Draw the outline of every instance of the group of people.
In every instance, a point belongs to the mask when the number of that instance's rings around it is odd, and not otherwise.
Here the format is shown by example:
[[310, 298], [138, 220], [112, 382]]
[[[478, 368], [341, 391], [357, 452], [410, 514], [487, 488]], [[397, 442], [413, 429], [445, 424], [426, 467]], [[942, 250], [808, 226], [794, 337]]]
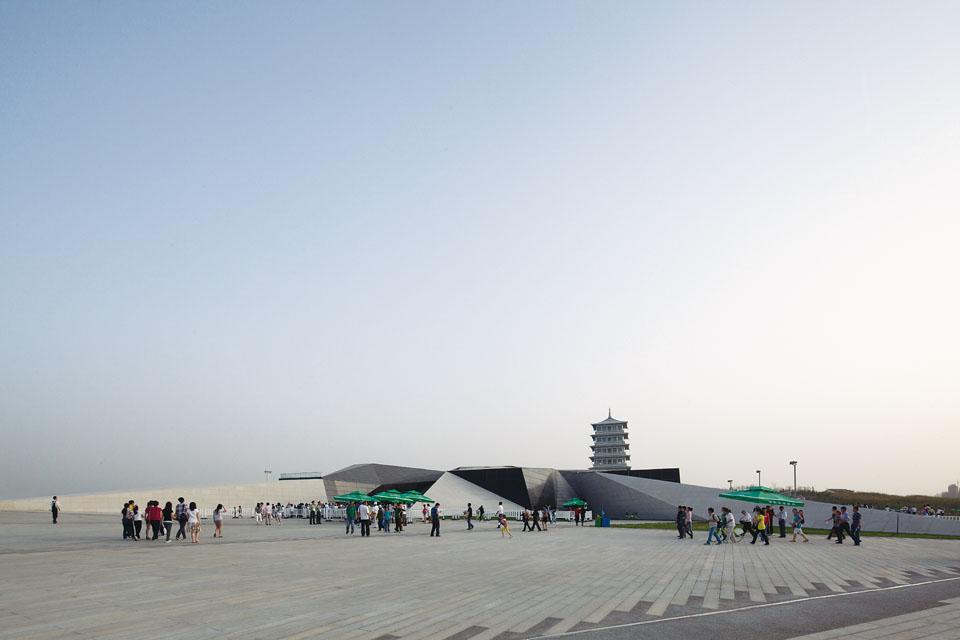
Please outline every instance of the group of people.
[[542, 509], [535, 507], [531, 510], [525, 508], [521, 515], [521, 519], [524, 525], [523, 531], [547, 531], [549, 523], [556, 523], [556, 513], [548, 506]]
[[[408, 505], [400, 503], [366, 501], [358, 503], [348, 503], [346, 507], [346, 523], [345, 534], [354, 535], [356, 524], [360, 526], [360, 537], [369, 537], [371, 533], [371, 522], [376, 521], [380, 532], [391, 533], [391, 524], [393, 528], [392, 533], [402, 533], [408, 521]], [[439, 503], [435, 503], [429, 510], [425, 504], [423, 508], [426, 519], [428, 514], [432, 525], [430, 537], [440, 537], [440, 520], [442, 516], [442, 511]]]
[[[162, 508], [158, 500], [149, 500], [143, 510], [132, 498], [121, 508], [122, 530], [122, 539], [133, 541], [145, 540], [156, 541], [163, 535], [166, 543], [170, 543], [174, 522], [179, 526], [174, 540], [186, 540], [188, 526], [191, 543], [199, 543], [201, 531], [201, 513], [195, 502], [186, 503], [184, 498], [180, 497], [175, 505], [168, 500]], [[213, 518], [215, 529], [213, 537], [222, 538], [223, 515], [225, 510], [222, 504], [218, 504], [213, 513]]]
[[[789, 514], [782, 505], [777, 509], [769, 505], [765, 507], [756, 506], [751, 513], [741, 510], [738, 522], [730, 509], [723, 506], [719, 514], [712, 507], [707, 510], [708, 533], [705, 545], [718, 544], [730, 542], [737, 543], [747, 535], [751, 536], [750, 544], [756, 544], [758, 539], [765, 545], [769, 545], [775, 522], [780, 538], [786, 538], [788, 521], [792, 529], [791, 542], [797, 542], [798, 537], [804, 542], [810, 542], [804, 531], [805, 517], [803, 509], [793, 508]], [[845, 507], [833, 507], [831, 517], [825, 521], [832, 525], [827, 539], [837, 538], [836, 543], [841, 545], [847, 536], [854, 541], [854, 545], [859, 546], [862, 519], [858, 505], [852, 508], [852, 515]], [[693, 538], [693, 508], [689, 506], [679, 505], [676, 516], [676, 524], [678, 532], [678, 539]]]
[[843, 544], [844, 539], [848, 537], [852, 540], [855, 546], [860, 546], [861, 542], [861, 535], [862, 514], [860, 513], [859, 506], [854, 505], [852, 509], [852, 515], [847, 509], [845, 505], [839, 508], [833, 505], [831, 515], [825, 522], [831, 525], [831, 528], [827, 538], [829, 540], [836, 536], [836, 544]]
[[262, 524], [270, 526], [273, 522], [278, 525], [282, 525], [282, 521], [284, 516], [282, 504], [278, 503], [274, 504], [267, 502], [258, 502], [254, 509], [254, 518], [258, 526]]

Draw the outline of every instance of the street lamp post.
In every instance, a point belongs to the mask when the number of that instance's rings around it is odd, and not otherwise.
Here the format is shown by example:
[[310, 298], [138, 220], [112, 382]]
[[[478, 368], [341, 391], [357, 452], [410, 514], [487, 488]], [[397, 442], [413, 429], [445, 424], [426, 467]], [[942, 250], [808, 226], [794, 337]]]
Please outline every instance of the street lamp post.
[[761, 470], [756, 470], [756, 472], [758, 476], [758, 486], [762, 486], [761, 477]]
[[728, 484], [728, 489], [731, 490], [732, 490], [732, 479], [729, 479], [727, 480]]
[[793, 467], [794, 483], [794, 494], [797, 495], [797, 467], [798, 461], [793, 460], [788, 463]]
[[270, 470], [264, 470], [265, 477], [265, 481], [269, 483], [269, 479], [271, 473], [272, 475], [272, 471]]

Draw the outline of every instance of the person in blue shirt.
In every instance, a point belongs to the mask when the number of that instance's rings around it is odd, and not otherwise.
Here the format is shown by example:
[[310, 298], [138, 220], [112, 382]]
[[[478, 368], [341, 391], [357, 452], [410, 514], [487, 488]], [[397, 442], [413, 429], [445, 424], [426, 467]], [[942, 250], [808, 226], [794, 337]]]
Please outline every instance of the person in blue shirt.
[[430, 517], [432, 526], [430, 536], [433, 537], [440, 537], [440, 504], [436, 502], [430, 511]]

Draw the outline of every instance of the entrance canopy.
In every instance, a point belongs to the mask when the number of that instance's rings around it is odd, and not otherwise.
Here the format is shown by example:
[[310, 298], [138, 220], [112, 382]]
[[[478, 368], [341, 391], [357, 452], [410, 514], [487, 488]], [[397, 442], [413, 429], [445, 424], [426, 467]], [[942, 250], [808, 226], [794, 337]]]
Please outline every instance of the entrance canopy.
[[805, 503], [763, 486], [754, 486], [744, 490], [726, 492], [719, 494], [719, 497], [744, 501], [758, 504], [790, 506], [791, 507], [803, 507]]

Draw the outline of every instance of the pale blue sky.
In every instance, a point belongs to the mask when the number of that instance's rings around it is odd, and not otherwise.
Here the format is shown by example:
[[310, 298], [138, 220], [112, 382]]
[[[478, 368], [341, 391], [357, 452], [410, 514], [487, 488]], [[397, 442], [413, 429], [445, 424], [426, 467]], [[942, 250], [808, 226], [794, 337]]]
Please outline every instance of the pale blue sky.
[[0, 495], [34, 495], [173, 483], [260, 480], [263, 471], [331, 470], [364, 460], [440, 468], [471, 464], [518, 464], [578, 468], [587, 465], [589, 423], [612, 412], [631, 423], [634, 467], [680, 466], [684, 480], [706, 484], [750, 481], [759, 467], [768, 483], [788, 483], [790, 458], [801, 460], [801, 483], [897, 491], [939, 491], [960, 475], [960, 343], [960, 192], [960, 7], [955, 3], [528, 3], [485, 6], [447, 3], [224, 3], [4, 2], [0, 7]]

